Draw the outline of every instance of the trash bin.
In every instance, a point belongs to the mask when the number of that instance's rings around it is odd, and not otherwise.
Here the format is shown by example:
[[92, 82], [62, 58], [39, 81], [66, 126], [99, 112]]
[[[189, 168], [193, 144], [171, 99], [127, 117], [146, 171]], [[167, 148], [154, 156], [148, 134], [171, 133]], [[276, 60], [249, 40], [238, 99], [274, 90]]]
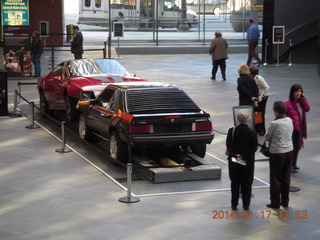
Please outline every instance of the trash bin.
[[66, 30], [67, 36], [66, 41], [68, 42], [73, 40], [75, 36], [73, 29], [74, 25], [73, 24], [69, 24], [67, 25], [66, 26]]
[[0, 71], [0, 116], [8, 116], [8, 104], [7, 83], [7, 72], [3, 71]]

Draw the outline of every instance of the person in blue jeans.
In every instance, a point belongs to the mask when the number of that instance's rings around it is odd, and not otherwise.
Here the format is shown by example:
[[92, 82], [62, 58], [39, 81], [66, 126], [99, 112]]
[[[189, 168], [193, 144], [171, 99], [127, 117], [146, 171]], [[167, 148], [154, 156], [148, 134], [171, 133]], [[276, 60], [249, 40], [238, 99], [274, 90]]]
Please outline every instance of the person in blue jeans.
[[258, 26], [255, 24], [253, 19], [250, 19], [249, 22], [249, 27], [247, 33], [247, 37], [249, 50], [247, 64], [250, 68], [251, 64], [252, 58], [255, 58], [256, 59], [258, 63], [258, 67], [263, 63], [256, 52], [256, 47], [257, 47], [260, 36], [260, 34]]
[[31, 45], [32, 60], [34, 65], [35, 73], [33, 77], [39, 77], [41, 74], [41, 64], [40, 60], [42, 52], [43, 52], [42, 45], [39, 32], [38, 31], [34, 31], [32, 35], [32, 47]]

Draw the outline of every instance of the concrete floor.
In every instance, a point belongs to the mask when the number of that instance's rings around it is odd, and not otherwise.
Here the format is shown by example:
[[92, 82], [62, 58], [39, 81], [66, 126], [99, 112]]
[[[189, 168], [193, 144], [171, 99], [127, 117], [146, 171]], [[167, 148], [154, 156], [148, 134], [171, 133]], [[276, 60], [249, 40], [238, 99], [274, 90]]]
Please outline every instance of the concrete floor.
[[[285, 219], [283, 209], [272, 211], [265, 206], [269, 201], [269, 188], [265, 186], [254, 188], [249, 217], [239, 209], [235, 218], [231, 216], [230, 195], [227, 166], [225, 162], [225, 134], [228, 128], [233, 125], [232, 107], [238, 105], [238, 94], [236, 90], [237, 66], [246, 61], [246, 54], [230, 54], [227, 63], [227, 81], [222, 81], [218, 73], [216, 82], [210, 79], [211, 63], [209, 55], [203, 54], [177, 54], [173, 55], [124, 55], [118, 59], [128, 70], [153, 81], [171, 82], [180, 86], [194, 99], [197, 104], [212, 115], [216, 137], [208, 149], [207, 155], [213, 157], [222, 168], [223, 180], [212, 181], [212, 187], [205, 191], [194, 191], [194, 185], [199, 186], [209, 183], [207, 181], [161, 184], [150, 184], [155, 189], [161, 189], [161, 194], [150, 195], [133, 192], [141, 201], [137, 203], [122, 203], [118, 200], [127, 195], [124, 187], [107, 174], [114, 170], [107, 164], [103, 171], [98, 170], [85, 159], [74, 151], [70, 153], [56, 153], [55, 149], [61, 148], [61, 142], [42, 128], [29, 130], [24, 127], [31, 122], [26, 117], [18, 118], [1, 117], [0, 152], [0, 240], [51, 240], [62, 239], [89, 240], [172, 239], [255, 239], [319, 239], [320, 209], [320, 179], [319, 172], [320, 156], [319, 152], [320, 132], [319, 128], [320, 116], [319, 92], [320, 80], [316, 72], [316, 65], [297, 64], [292, 67], [286, 65], [261, 67], [260, 73], [267, 81], [271, 88], [267, 111], [267, 123], [272, 120], [272, 103], [276, 100], [284, 100], [288, 98], [290, 86], [297, 82], [302, 84], [312, 110], [307, 114], [308, 124], [308, 137], [298, 159], [300, 171], [292, 176], [292, 184], [302, 190], [290, 194], [289, 218]], [[269, 179], [268, 161], [256, 161], [255, 177], [268, 185]], [[35, 86], [23, 86], [22, 93], [28, 100], [38, 103], [38, 94]], [[35, 82], [35, 79], [9, 79], [9, 103], [13, 103], [13, 92], [17, 87], [17, 82]], [[49, 59], [42, 57], [42, 73], [46, 74], [50, 67]], [[57, 62], [73, 57], [68, 51], [57, 55]], [[72, 141], [72, 149], [82, 148]], [[26, 108], [26, 104], [22, 100], [18, 107]], [[263, 143], [263, 138], [259, 136], [259, 142]], [[263, 158], [258, 152], [257, 159]], [[216, 213], [221, 213], [215, 220]], [[125, 168], [122, 172], [125, 176]]]

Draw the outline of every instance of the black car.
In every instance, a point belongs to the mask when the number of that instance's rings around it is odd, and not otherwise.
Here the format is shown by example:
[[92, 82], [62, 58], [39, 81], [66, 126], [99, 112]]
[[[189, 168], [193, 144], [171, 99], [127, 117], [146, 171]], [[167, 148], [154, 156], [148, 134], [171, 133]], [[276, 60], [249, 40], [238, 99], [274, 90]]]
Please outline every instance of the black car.
[[206, 151], [206, 144], [210, 144], [214, 137], [210, 115], [200, 109], [188, 95], [179, 87], [170, 84], [153, 82], [128, 82], [126, 83], [111, 83], [100, 93], [96, 99], [90, 100], [79, 101], [79, 107], [82, 112], [79, 121], [79, 134], [81, 139], [89, 140], [94, 136], [98, 136], [108, 141], [110, 149], [110, 156], [116, 160], [125, 161], [128, 157], [128, 142], [133, 149], [168, 148], [173, 148], [188, 149], [199, 156], [204, 158]]

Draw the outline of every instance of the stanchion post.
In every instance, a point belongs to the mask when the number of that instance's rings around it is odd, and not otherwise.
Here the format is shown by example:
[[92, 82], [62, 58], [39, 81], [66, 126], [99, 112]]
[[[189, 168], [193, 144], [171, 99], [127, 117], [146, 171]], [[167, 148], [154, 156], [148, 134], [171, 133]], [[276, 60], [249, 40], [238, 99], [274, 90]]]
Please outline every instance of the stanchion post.
[[55, 36], [51, 35], [52, 39], [51, 37], [51, 59], [52, 63], [51, 64], [53, 69], [55, 67], [54, 58], [54, 37]]
[[267, 66], [268, 65], [267, 60], [267, 54], [268, 46], [269, 46], [267, 38], [265, 40], [265, 60], [263, 66]]
[[66, 141], [65, 126], [65, 121], [62, 121], [61, 125], [62, 133], [62, 148], [54, 150], [57, 152], [62, 153], [67, 153], [72, 151], [70, 149], [65, 147], [66, 145]]
[[290, 67], [294, 65], [292, 62], [292, 58], [291, 60], [292, 54], [291, 56], [292, 52], [291, 54], [292, 46], [292, 42], [290, 38], [289, 43], [290, 47], [289, 52], [289, 62], [288, 66]]
[[105, 40], [104, 45], [103, 53], [103, 57], [105, 60], [107, 55], [106, 50], [107, 46], [107, 42]]
[[280, 66], [279, 61], [279, 56], [280, 58], [279, 53], [280, 55], [279, 50], [279, 44], [277, 44], [277, 62], [276, 66]]
[[21, 89], [21, 82], [18, 82], [18, 87], [19, 99], [17, 103], [20, 103]]
[[18, 100], [17, 101], [18, 94], [17, 90], [14, 90], [14, 101], [13, 112], [17, 112], [17, 108]]
[[10, 111], [8, 114], [8, 115], [18, 117], [22, 117], [22, 114], [21, 113], [17, 111], [18, 99], [18, 91], [16, 90], [14, 90], [14, 100], [13, 107], [13, 111]]
[[31, 119], [30, 117], [31, 121], [31, 124], [26, 126], [25, 128], [30, 129], [36, 129], [40, 128], [40, 126], [34, 123], [34, 102], [30, 102], [31, 114]]
[[120, 198], [119, 201], [125, 203], [135, 203], [140, 201], [140, 199], [136, 197], [133, 197], [131, 193], [132, 174], [132, 163], [127, 163], [127, 181], [128, 185], [127, 190], [127, 197]]

